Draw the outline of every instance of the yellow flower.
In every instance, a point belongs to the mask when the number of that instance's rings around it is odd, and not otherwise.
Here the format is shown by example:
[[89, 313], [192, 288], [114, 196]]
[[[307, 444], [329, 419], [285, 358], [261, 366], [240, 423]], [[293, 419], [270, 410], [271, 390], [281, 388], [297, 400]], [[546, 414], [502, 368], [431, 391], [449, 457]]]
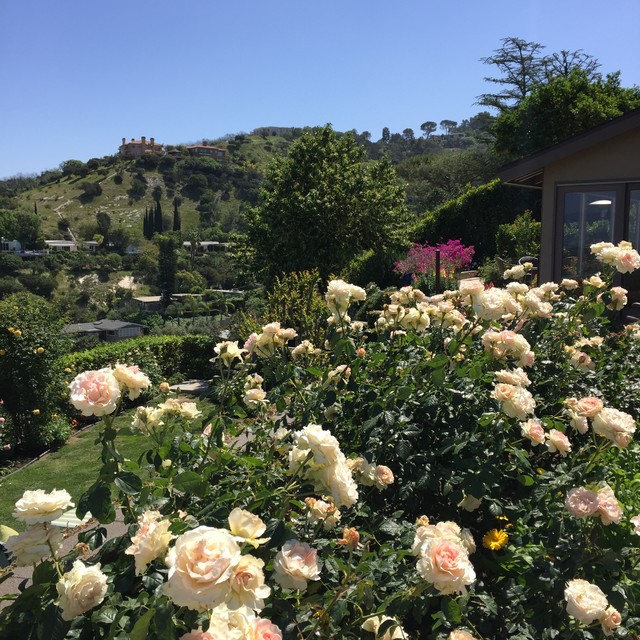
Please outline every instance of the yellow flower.
[[482, 542], [484, 547], [493, 551], [501, 550], [508, 542], [508, 535], [504, 530], [492, 529], [483, 536]]
[[42, 347], [38, 347], [36, 350], [38, 354], [40, 354], [44, 353], [45, 349]]
[[33, 415], [37, 415], [36, 416], [40, 414], [40, 410], [39, 409], [35, 409], [32, 411]]
[[6, 350], [4, 349], [0, 349], [0, 356], [2, 356], [6, 355]]
[[21, 330], [14, 330], [13, 333], [14, 336], [17, 337], [21, 337], [22, 333]]

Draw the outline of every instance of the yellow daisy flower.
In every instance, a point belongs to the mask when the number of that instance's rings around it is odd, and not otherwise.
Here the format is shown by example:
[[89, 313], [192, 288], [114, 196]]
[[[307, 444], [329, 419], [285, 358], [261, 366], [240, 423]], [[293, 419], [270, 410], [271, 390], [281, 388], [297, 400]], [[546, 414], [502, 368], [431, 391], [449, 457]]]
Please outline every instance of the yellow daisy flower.
[[503, 530], [496, 529], [492, 529], [483, 536], [482, 542], [484, 547], [493, 551], [496, 551], [501, 549], [507, 544], [509, 537], [507, 533]]

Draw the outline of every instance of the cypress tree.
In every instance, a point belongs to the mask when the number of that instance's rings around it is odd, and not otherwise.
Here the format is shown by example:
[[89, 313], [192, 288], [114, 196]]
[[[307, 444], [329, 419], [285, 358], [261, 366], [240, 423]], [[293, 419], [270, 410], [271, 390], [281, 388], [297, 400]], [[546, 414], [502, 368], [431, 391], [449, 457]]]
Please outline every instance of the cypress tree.
[[181, 229], [181, 218], [179, 210], [180, 199], [176, 196], [173, 201], [174, 206], [173, 221], [173, 231], [179, 232]]
[[155, 212], [155, 216], [154, 231], [158, 233], [163, 233], [163, 225], [161, 204], [157, 200]]

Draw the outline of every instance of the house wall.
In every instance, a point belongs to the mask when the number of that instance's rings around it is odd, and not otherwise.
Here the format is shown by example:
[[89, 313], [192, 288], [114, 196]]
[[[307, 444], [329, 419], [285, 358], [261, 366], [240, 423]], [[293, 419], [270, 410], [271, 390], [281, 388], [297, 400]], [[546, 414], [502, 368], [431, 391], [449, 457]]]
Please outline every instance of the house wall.
[[558, 187], [582, 183], [605, 183], [636, 182], [640, 181], [640, 128], [593, 146], [587, 150], [546, 166], [544, 170], [544, 182], [542, 200], [542, 219], [540, 265], [540, 283], [558, 279], [560, 274], [556, 272], [557, 235], [558, 223], [556, 217], [556, 198]]

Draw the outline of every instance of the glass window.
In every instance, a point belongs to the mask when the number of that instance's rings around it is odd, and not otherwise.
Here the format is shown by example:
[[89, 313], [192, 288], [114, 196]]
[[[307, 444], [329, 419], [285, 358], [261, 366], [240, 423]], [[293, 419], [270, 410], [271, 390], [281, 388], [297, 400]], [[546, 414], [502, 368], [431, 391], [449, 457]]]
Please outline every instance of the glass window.
[[564, 210], [562, 240], [562, 277], [579, 277], [588, 276], [599, 271], [599, 264], [590, 251], [591, 244], [603, 241], [613, 242], [614, 228], [614, 215], [616, 203], [616, 192], [607, 190], [593, 191], [572, 191], [564, 193]]

